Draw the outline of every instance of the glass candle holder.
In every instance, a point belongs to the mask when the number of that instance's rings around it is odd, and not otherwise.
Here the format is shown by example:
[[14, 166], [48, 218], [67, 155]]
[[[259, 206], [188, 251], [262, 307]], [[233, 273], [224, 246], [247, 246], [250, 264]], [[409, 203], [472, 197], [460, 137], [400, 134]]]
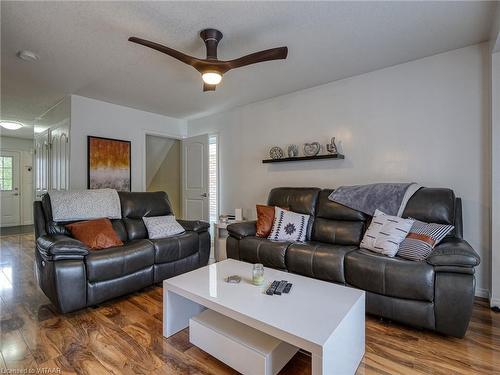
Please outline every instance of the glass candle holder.
[[264, 268], [262, 264], [254, 264], [252, 274], [252, 283], [257, 286], [260, 286], [264, 284]]

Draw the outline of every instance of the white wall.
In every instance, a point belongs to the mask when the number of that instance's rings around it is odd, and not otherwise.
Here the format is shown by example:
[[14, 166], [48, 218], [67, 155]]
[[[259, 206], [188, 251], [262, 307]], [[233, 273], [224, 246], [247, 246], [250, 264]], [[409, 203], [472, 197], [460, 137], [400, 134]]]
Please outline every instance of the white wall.
[[[488, 45], [484, 43], [395, 66], [245, 106], [227, 112], [187, 122], [189, 136], [218, 131], [220, 145], [221, 213], [231, 212], [235, 207], [243, 207], [246, 217], [255, 217], [255, 204], [265, 202], [270, 188], [278, 186], [307, 186], [330, 187], [378, 182], [416, 181], [428, 187], [451, 187], [463, 200], [465, 237], [481, 256], [482, 260], [477, 277], [478, 292], [485, 296], [489, 283], [490, 252], [489, 239], [490, 232], [489, 211], [490, 207], [489, 72], [485, 65], [489, 57]], [[336, 136], [346, 156], [344, 161], [332, 160], [275, 164], [262, 164], [261, 160], [267, 157], [270, 146], [319, 140], [325, 145], [331, 136]]]
[[87, 136], [89, 135], [127, 140], [131, 141], [132, 171], [132, 191], [145, 191], [145, 132], [152, 134], [161, 134], [174, 137], [185, 137], [187, 132], [186, 121], [104, 102], [88, 98], [72, 95], [71, 100], [71, 178], [70, 183], [71, 189], [87, 189]]
[[2, 149], [16, 151], [25, 151], [32, 152], [34, 147], [34, 143], [33, 139], [21, 138], [12, 137], [4, 136], [0, 136], [0, 146]]
[[491, 289], [491, 305], [500, 307], [500, 51], [492, 54], [491, 58], [492, 86], [492, 116], [491, 120], [492, 128], [492, 177], [492, 266], [491, 272], [492, 276]]
[[146, 138], [146, 187], [149, 187], [153, 179], [157, 173], [161, 165], [163, 164], [168, 153], [171, 148], [178, 140], [170, 138], [147, 135]]
[[178, 140], [170, 140], [167, 152], [164, 156], [150, 183], [147, 187], [147, 191], [165, 191], [168, 195], [172, 210], [175, 215], [179, 217], [182, 215], [181, 204], [181, 142]]

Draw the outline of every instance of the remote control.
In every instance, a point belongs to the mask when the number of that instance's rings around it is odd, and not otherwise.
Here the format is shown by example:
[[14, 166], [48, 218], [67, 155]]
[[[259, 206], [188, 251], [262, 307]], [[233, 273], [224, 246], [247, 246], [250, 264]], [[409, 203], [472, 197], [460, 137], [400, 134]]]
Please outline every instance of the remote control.
[[283, 292], [284, 293], [289, 293], [290, 290], [292, 286], [292, 283], [288, 283], [285, 288]]
[[266, 292], [266, 294], [271, 295], [273, 295], [275, 291], [279, 284], [279, 283], [280, 282], [275, 280], [269, 287]]
[[274, 293], [277, 295], [281, 295], [285, 288], [288, 282], [286, 280], [282, 280], [279, 284]]

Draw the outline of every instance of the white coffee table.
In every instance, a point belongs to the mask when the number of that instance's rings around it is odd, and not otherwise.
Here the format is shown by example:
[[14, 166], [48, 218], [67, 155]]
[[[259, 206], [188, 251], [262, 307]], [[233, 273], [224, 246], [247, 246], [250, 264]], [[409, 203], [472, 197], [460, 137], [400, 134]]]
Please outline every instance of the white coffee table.
[[[354, 374], [364, 354], [365, 348], [365, 292], [356, 289], [272, 269], [265, 268], [265, 283], [263, 287], [254, 286], [250, 283], [252, 264], [229, 259], [163, 281], [164, 304], [163, 313], [163, 333], [166, 338], [188, 327], [190, 319], [208, 308], [285, 342], [312, 353], [312, 375], [329, 374]], [[293, 284], [291, 293], [280, 296], [268, 296], [265, 291], [269, 283], [274, 280], [287, 280]], [[243, 278], [241, 284], [228, 284], [223, 280], [229, 275], [239, 275]]]

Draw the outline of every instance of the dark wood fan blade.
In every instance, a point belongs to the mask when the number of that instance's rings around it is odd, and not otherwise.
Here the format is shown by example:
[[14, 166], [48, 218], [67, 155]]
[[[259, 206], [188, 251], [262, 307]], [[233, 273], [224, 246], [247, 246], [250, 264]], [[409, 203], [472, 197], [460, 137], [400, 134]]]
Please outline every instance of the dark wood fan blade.
[[216, 89], [216, 85], [212, 85], [205, 83], [203, 83], [203, 92], [210, 91], [215, 91]]
[[199, 66], [197, 65], [203, 64], [203, 60], [190, 56], [178, 51], [160, 44], [150, 41], [135, 37], [130, 37], [128, 40], [134, 43], [140, 44], [166, 54], [194, 67]]
[[288, 47], [278, 47], [250, 54], [234, 60], [227, 61], [223, 62], [228, 65], [230, 69], [232, 69], [257, 63], [274, 60], [282, 59], [286, 59], [288, 51]]

